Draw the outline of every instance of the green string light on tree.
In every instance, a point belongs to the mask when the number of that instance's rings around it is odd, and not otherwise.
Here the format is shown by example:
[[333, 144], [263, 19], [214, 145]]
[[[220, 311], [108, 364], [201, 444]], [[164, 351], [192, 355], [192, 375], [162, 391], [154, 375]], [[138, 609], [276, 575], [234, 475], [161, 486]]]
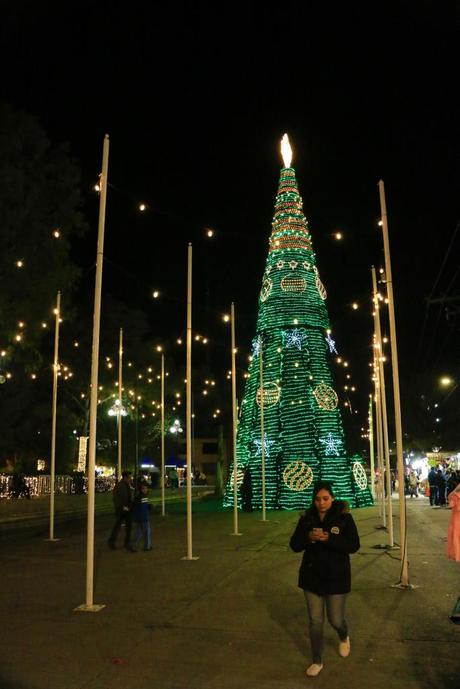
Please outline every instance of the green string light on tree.
[[[330, 368], [330, 327], [325, 302], [327, 295], [319, 273], [294, 169], [290, 166], [291, 156], [289, 143], [285, 134], [282, 145], [284, 165], [281, 171], [266, 265], [260, 294], [256, 335], [253, 341], [253, 355], [248, 372], [237, 435], [237, 454], [238, 470], [248, 466], [252, 479], [252, 503], [255, 508], [262, 508], [262, 449], [260, 406], [263, 399], [266, 508], [303, 509], [311, 503], [313, 486], [318, 479], [332, 482], [336, 498], [347, 500], [353, 507], [373, 504], [371, 494], [364, 482], [362, 465], [347, 456], [345, 440], [339, 408]], [[229, 480], [224, 500], [224, 506], [233, 506], [233, 486]], [[263, 357], [263, 392], [260, 388], [260, 351]]]

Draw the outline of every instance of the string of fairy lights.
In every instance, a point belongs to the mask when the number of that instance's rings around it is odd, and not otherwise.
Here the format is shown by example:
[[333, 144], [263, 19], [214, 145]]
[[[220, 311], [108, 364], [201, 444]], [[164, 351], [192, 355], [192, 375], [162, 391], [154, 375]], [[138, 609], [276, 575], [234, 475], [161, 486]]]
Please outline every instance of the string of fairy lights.
[[[133, 368], [138, 370], [133, 374], [138, 381], [142, 381], [149, 386], [160, 380], [160, 373], [155, 374], [153, 365], [141, 366], [135, 366], [132, 361], [128, 361], [125, 365], [129, 372]], [[61, 359], [59, 363], [58, 377], [64, 382], [74, 378], [75, 374], [71, 367]], [[211, 378], [202, 380], [200, 395], [205, 398], [216, 392], [216, 380]], [[42, 376], [49, 377], [50, 368], [49, 364], [43, 364], [42, 368], [28, 375], [30, 381], [36, 381]], [[173, 412], [178, 410], [182, 403], [182, 395], [179, 391], [171, 394], [174, 398], [174, 403], [171, 408]], [[196, 344], [209, 345], [210, 337], [197, 333], [193, 339]], [[115, 370], [117, 365], [113, 357], [105, 356], [105, 371]], [[123, 385], [122, 392], [132, 397], [138, 398], [138, 402], [143, 401], [143, 396], [136, 395], [134, 391]], [[217, 420], [221, 418], [222, 411], [219, 404], [212, 409], [211, 418]], [[114, 392], [109, 395], [109, 399], [116, 399], [118, 395], [118, 381], [113, 381]], [[0, 353], [1, 370], [5, 365], [4, 361], [9, 353], [4, 348]], [[340, 357], [336, 357], [336, 363], [345, 368], [349, 368], [349, 362]], [[148, 401], [155, 409], [160, 410], [160, 403], [157, 399]], [[13, 377], [11, 371], [6, 370], [4, 375], [5, 381], [11, 381]], [[176, 338], [175, 342], [178, 346], [185, 344], [182, 336]], [[251, 376], [250, 370], [245, 370], [241, 376], [246, 380]], [[101, 383], [98, 388], [101, 393], [111, 387]], [[345, 384], [344, 390], [356, 391], [356, 386]], [[225, 372], [225, 379], [230, 382], [232, 374], [230, 369]], [[73, 340], [72, 345], [75, 349], [80, 349], [80, 341]], [[87, 393], [81, 392], [79, 397], [83, 400], [87, 397]], [[48, 323], [42, 322], [42, 328], [45, 329], [49, 327]], [[21, 321], [17, 324], [24, 329], [26, 324]], [[346, 378], [348, 382], [351, 377], [351, 373], [346, 373]], [[228, 323], [229, 317], [225, 315], [222, 319]], [[248, 360], [250, 364], [254, 355], [249, 355]], [[103, 403], [102, 395], [98, 400], [99, 405]], [[151, 410], [150, 415], [156, 417], [156, 412]], [[220, 391], [220, 395], [226, 395], [227, 391]], [[349, 402], [345, 399], [344, 406], [349, 406]], [[16, 343], [20, 343], [22, 339], [15, 338]], [[145, 418], [146, 414], [142, 413], [140, 418]], [[169, 377], [169, 373], [167, 370], [164, 376]], [[63, 323], [63, 318], [59, 318], [60, 323]], [[329, 329], [327, 337], [331, 337]], [[136, 408], [132, 404], [130, 409]], [[328, 342], [333, 343], [332, 338]], [[197, 383], [197, 387], [201, 384]]]
[[[284, 273], [287, 268], [293, 274], [298, 267], [304, 268], [308, 275], [300, 278], [289, 275], [283, 275], [282, 286], [283, 291], [296, 293], [309, 281], [311, 275], [324, 299], [326, 295], [315, 262], [298, 266], [296, 260], [292, 259], [284, 265], [284, 259], [278, 259], [276, 264], [267, 266], [267, 279], [269, 280], [272, 269]], [[270, 240], [270, 251], [305, 249], [311, 246], [309, 237], [302, 230], [301, 223], [291, 222], [288, 233], [282, 229], [277, 232], [282, 226], [282, 215], [278, 210], [274, 220], [274, 231]], [[7, 362], [14, 358], [14, 346], [24, 346], [27, 340], [27, 325], [25, 320], [17, 319], [17, 330], [10, 338], [9, 343], [0, 350], [0, 383], [12, 383], [15, 377]], [[358, 410], [353, 407], [348, 395], [357, 391], [357, 387], [351, 383], [350, 363], [341, 356], [336, 356], [336, 364], [346, 370], [343, 389], [347, 396], [342, 405], [348, 408], [351, 414], [358, 414]], [[201, 398], [220, 398], [221, 402], [228, 396], [228, 389], [216, 388], [216, 379], [209, 383], [203, 381], [200, 392]], [[80, 377], [62, 357], [59, 363], [58, 377], [62, 381], [74, 381]], [[134, 390], [124, 386], [122, 392], [132, 399], [136, 398], [138, 404], [148, 402], [155, 410], [149, 412], [151, 416], [155, 416], [160, 406], [159, 400], [144, 400], [144, 395], [138, 396]], [[144, 373], [137, 373], [137, 379], [151, 385], [160, 378], [159, 374], [153, 375], [153, 366], [147, 366]], [[41, 368], [27, 374], [28, 379], [32, 382], [50, 374], [50, 364], [44, 363]], [[171, 411], [178, 411], [182, 404], [182, 392], [171, 391], [172, 404]], [[217, 421], [221, 419], [223, 405], [216, 402], [209, 414], [210, 418]], [[142, 201], [136, 203], [137, 211], [142, 214], [155, 209], [155, 205]], [[209, 345], [210, 338], [197, 332], [194, 336], [194, 344]], [[15, 265], [18, 270], [27, 270], [27, 255], [16, 258]], [[50, 228], [50, 238], [56, 242], [63, 237], [60, 227]], [[301, 207], [298, 200], [288, 200], [287, 207], [291, 211], [298, 211]], [[48, 321], [44, 318], [36, 326], [44, 332], [52, 330]], [[202, 229], [205, 237], [211, 240], [216, 234], [214, 228], [206, 227]], [[150, 289], [153, 300], [160, 299], [164, 293], [159, 289]], [[108, 371], [117, 366], [112, 358], [106, 356], [106, 367]], [[292, 192], [292, 180], [286, 178], [284, 192], [288, 194]], [[328, 346], [336, 347], [329, 327], [326, 333], [329, 339]], [[241, 374], [246, 382], [251, 376], [251, 366]], [[331, 235], [336, 241], [341, 241], [345, 235], [341, 232], [337, 232]], [[261, 291], [261, 302], [264, 298], [264, 293], [271, 287], [268, 280]], [[182, 345], [184, 340], [182, 335], [176, 338], [177, 345]], [[225, 381], [231, 380], [231, 370], [225, 372]], [[118, 392], [110, 392], [109, 399], [117, 399]], [[354, 312], [360, 307], [354, 301], [350, 306]], [[110, 386], [100, 385], [99, 391], [110, 390]], [[73, 340], [73, 347], [79, 348], [80, 344], [78, 340]], [[88, 393], [80, 392], [80, 399], [84, 400]], [[297, 325], [300, 318], [293, 318], [293, 325]], [[129, 369], [135, 366], [131, 361], [126, 364]], [[95, 184], [94, 191], [100, 192], [99, 184]], [[45, 310], [55, 315], [55, 308]], [[147, 414], [143, 411], [140, 418], [146, 418]], [[135, 405], [131, 403], [130, 408], [134, 411]], [[115, 381], [113, 387], [117, 387], [119, 382]], [[103, 404], [102, 395], [98, 403]], [[296, 404], [302, 404], [300, 397]], [[253, 355], [249, 355], [250, 365]], [[111, 184], [111, 190], [117, 190]], [[269, 369], [273, 365], [269, 362]], [[294, 405], [296, 400], [291, 400]]]

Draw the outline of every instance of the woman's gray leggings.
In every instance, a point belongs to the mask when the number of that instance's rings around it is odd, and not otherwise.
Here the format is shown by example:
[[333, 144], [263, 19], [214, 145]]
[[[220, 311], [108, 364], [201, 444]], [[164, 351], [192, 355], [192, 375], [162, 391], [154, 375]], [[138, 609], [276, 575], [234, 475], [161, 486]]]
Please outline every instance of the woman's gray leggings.
[[348, 632], [347, 624], [345, 618], [345, 610], [346, 594], [337, 594], [320, 596], [309, 591], [304, 591], [308, 612], [310, 622], [309, 627], [313, 663], [321, 664], [322, 660], [324, 609], [326, 606], [327, 617], [331, 625], [336, 631], [341, 641], [347, 640]]

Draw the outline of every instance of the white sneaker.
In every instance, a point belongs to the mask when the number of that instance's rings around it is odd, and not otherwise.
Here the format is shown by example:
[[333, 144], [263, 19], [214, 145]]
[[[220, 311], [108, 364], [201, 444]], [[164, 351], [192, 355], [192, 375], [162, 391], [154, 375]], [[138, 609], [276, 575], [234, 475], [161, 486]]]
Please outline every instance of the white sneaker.
[[347, 637], [346, 640], [342, 641], [339, 642], [339, 655], [342, 657], [348, 657], [350, 653], [350, 639], [351, 638]]
[[316, 677], [321, 671], [323, 667], [323, 664], [320, 664], [314, 663], [308, 667], [306, 671], [307, 676], [312, 677]]

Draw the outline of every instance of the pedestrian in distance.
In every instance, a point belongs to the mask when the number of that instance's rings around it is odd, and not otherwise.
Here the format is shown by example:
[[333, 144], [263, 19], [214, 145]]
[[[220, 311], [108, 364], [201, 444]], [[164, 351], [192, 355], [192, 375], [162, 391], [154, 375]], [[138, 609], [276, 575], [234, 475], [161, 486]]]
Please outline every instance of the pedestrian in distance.
[[447, 477], [446, 478], [446, 495], [448, 496], [450, 492], [454, 490], [460, 482], [460, 473], [453, 468], [451, 468]]
[[396, 476], [394, 471], [391, 471], [391, 481], [392, 493], [396, 491]]
[[405, 475], [404, 479], [405, 491], [405, 495], [409, 495], [410, 493], [410, 489], [409, 476], [407, 475]]
[[409, 475], [408, 479], [409, 483], [409, 493], [411, 498], [414, 497], [418, 497], [418, 479], [416, 473], [412, 470]]
[[437, 472], [435, 467], [432, 467], [429, 473], [428, 472], [429, 493], [430, 506], [439, 506], [438, 491], [438, 485]]
[[170, 469], [169, 474], [169, 482], [171, 489], [177, 489], [179, 486], [179, 481], [178, 474], [176, 468], [174, 468], [174, 467]]
[[242, 509], [246, 512], [253, 512], [252, 501], [252, 479], [250, 471], [247, 466], [244, 470], [244, 474], [241, 486]]
[[113, 500], [115, 511], [115, 523], [108, 541], [108, 546], [112, 549], [116, 549], [116, 543], [118, 534], [123, 523], [125, 524], [125, 532], [124, 547], [129, 550], [130, 546], [132, 519], [132, 472], [128, 471], [123, 471], [121, 480], [115, 486], [113, 490]]
[[446, 482], [442, 470], [438, 469], [437, 473], [437, 477], [436, 481], [438, 489], [438, 504], [441, 506], [446, 506]]
[[306, 675], [313, 678], [320, 673], [323, 667], [323, 630], [325, 609], [330, 623], [337, 633], [339, 638], [338, 652], [341, 657], [347, 657], [350, 653], [350, 641], [345, 614], [346, 597], [351, 587], [351, 572], [349, 555], [358, 551], [360, 547], [359, 537], [355, 523], [350, 513], [346, 502], [334, 499], [332, 484], [321, 481], [314, 486], [312, 504], [300, 518], [290, 541], [290, 547], [295, 552], [304, 552], [300, 568], [298, 586], [303, 589], [309, 618], [309, 628], [312, 656], [312, 664], [307, 668]]
[[131, 548], [131, 552], [136, 552], [138, 543], [143, 539], [144, 552], [152, 549], [151, 538], [151, 533], [150, 516], [152, 507], [149, 501], [148, 494], [149, 487], [147, 482], [141, 482], [138, 489], [134, 502], [132, 513], [133, 519], [136, 525], [136, 533]]

